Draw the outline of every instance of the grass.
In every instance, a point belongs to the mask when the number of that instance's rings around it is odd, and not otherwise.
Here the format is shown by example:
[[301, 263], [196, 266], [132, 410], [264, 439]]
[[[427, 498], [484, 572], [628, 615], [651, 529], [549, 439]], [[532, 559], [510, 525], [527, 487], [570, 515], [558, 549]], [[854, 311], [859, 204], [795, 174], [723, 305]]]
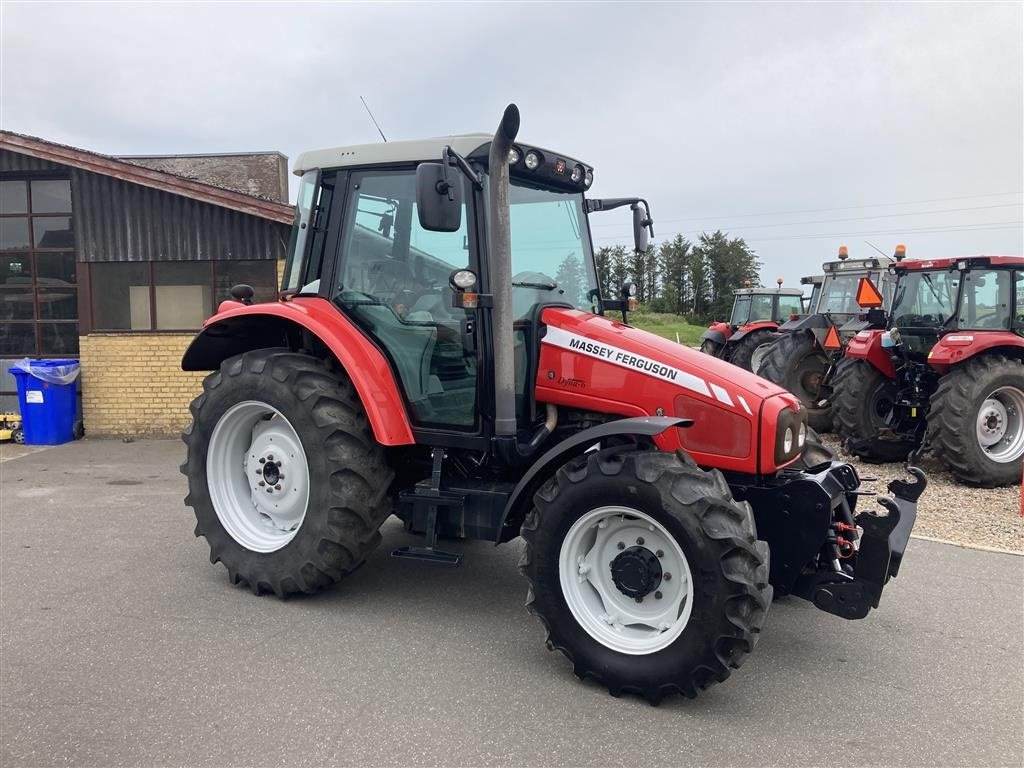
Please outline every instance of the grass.
[[630, 325], [649, 331], [672, 341], [677, 341], [677, 333], [679, 343], [688, 346], [695, 347], [700, 345], [702, 333], [706, 330], [706, 326], [689, 324], [684, 316], [664, 313], [633, 312], [628, 315]]

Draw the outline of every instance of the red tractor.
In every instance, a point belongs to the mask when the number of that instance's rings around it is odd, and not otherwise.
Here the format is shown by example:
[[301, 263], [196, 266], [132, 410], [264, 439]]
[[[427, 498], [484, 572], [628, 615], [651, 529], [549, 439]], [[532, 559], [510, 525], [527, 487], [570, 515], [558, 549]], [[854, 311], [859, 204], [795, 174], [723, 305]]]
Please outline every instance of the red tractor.
[[423, 543], [396, 548], [392, 555], [416, 562], [458, 565], [459, 556], [437, 548], [440, 536], [508, 542], [522, 536], [529, 609], [546, 625], [549, 647], [568, 655], [578, 676], [596, 679], [614, 695], [634, 691], [654, 703], [673, 691], [691, 696], [727, 676], [752, 652], [774, 595], [792, 593], [841, 618], [861, 618], [878, 605], [883, 587], [899, 570], [926, 478], [917, 468], [878, 499], [887, 515], [865, 510], [857, 472], [808, 439], [805, 411], [796, 397], [756, 376], [608, 317], [630, 309], [632, 289], [608, 298], [598, 290], [589, 219], [613, 208], [631, 207], [636, 248], [646, 249], [651, 225], [648, 205], [640, 198], [587, 199], [594, 169], [566, 155], [517, 141], [519, 112], [508, 107], [496, 133], [329, 149], [302, 154], [295, 169], [302, 178], [281, 301], [251, 305], [252, 288], [238, 285], [184, 353], [183, 369], [208, 372], [185, 433], [188, 498], [215, 562], [255, 593], [315, 593], [359, 567], [382, 539], [379, 528], [393, 514]]
[[701, 351], [727, 361], [749, 371], [754, 371], [780, 323], [796, 318], [803, 312], [803, 291], [798, 289], [783, 289], [781, 277], [776, 290], [760, 287], [745, 287], [734, 291], [734, 303], [729, 321], [712, 323], [702, 336]]
[[903, 461], [914, 450], [930, 449], [960, 482], [987, 487], [1020, 483], [1024, 445], [1024, 257], [981, 256], [900, 262], [892, 268], [898, 278], [890, 313], [876, 317], [875, 327], [860, 331], [850, 342], [834, 379], [836, 430], [853, 452], [871, 461]]
[[[759, 364], [753, 370], [763, 377], [785, 388], [799, 397], [807, 409], [810, 426], [821, 433], [832, 430], [832, 381], [836, 364], [842, 357], [846, 342], [867, 325], [863, 308], [857, 303], [862, 277], [872, 278], [871, 286], [881, 285], [881, 292], [874, 294], [879, 306], [888, 301], [894, 280], [886, 270], [893, 260], [883, 257], [850, 260], [844, 246], [839, 249], [838, 260], [823, 264], [824, 277], [817, 304], [812, 303], [807, 315], [782, 324], [766, 346], [758, 352]], [[901, 259], [905, 249], [902, 245], [897, 247], [897, 256]]]

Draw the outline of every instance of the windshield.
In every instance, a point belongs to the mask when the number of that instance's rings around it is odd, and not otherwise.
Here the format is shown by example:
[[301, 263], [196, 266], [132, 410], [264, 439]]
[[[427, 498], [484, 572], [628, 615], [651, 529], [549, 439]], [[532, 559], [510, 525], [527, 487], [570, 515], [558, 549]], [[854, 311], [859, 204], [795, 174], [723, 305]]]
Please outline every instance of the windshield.
[[730, 323], [734, 325], [741, 325], [760, 321], [773, 320], [773, 302], [774, 294], [738, 294], [735, 298], [733, 311]]
[[857, 302], [857, 291], [861, 277], [868, 276], [881, 291], [887, 305], [890, 297], [891, 285], [890, 280], [882, 279], [880, 273], [876, 271], [867, 275], [861, 274], [835, 273], [827, 274], [822, 285], [820, 303], [817, 311], [822, 313], [843, 314], [857, 314], [864, 311]]
[[583, 208], [583, 194], [534, 188], [513, 180], [510, 189], [510, 211], [514, 317], [526, 317], [536, 303], [546, 300], [564, 301], [581, 310], [591, 310], [590, 291], [597, 287], [590, 240]]
[[891, 315], [896, 326], [903, 328], [941, 328], [948, 322], [953, 314], [958, 294], [960, 279], [960, 273], [951, 271], [919, 272], [907, 272], [901, 277], [892, 306]]

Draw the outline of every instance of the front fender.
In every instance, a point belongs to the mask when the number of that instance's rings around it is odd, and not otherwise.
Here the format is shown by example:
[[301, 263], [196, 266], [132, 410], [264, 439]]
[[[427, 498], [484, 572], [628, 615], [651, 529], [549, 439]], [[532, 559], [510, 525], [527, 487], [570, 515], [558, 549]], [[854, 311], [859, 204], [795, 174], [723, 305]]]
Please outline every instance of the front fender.
[[723, 331], [713, 326], [702, 333], [701, 340], [708, 340], [720, 345], [724, 345], [729, 337]]
[[210, 318], [185, 352], [181, 369], [189, 371], [215, 370], [227, 358], [251, 350], [281, 346], [296, 349], [309, 345], [303, 334], [310, 335], [326, 347], [351, 380], [367, 413], [376, 441], [386, 446], [409, 445], [415, 442], [407, 415], [405, 403], [388, 362], [377, 348], [328, 300], [315, 297], [300, 297], [290, 301], [246, 305], [224, 302], [222, 311]]
[[653, 437], [672, 427], [688, 427], [693, 424], [693, 420], [677, 417], [636, 417], [612, 421], [582, 431], [562, 441], [546, 452], [532, 465], [516, 485], [505, 505], [495, 544], [508, 541], [519, 535], [519, 529], [535, 493], [562, 466], [571, 459], [584, 453], [597, 443], [614, 436], [630, 436]]

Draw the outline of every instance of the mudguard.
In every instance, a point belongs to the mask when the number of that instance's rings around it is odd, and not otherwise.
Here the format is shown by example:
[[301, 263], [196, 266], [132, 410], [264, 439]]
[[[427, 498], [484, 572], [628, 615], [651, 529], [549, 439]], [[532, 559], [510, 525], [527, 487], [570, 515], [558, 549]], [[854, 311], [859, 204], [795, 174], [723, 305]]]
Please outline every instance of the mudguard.
[[978, 354], [985, 352], [1000, 352], [1011, 357], [1018, 357], [1024, 355], [1024, 338], [1014, 332], [1004, 331], [978, 330], [980, 331], [961, 331], [945, 334], [933, 347], [928, 357], [929, 364], [940, 372], [944, 372], [952, 365], [961, 363]]
[[672, 427], [684, 428], [693, 425], [693, 420], [676, 417], [637, 417], [611, 421], [575, 434], [557, 444], [542, 455], [522, 477], [513, 490], [505, 506], [498, 529], [498, 535], [495, 544], [506, 542], [519, 535], [519, 528], [535, 493], [562, 466], [571, 459], [584, 453], [597, 443], [614, 436], [653, 437]]
[[884, 374], [888, 378], [895, 379], [896, 375], [892, 357], [881, 345], [882, 330], [861, 330], [848, 342], [845, 351], [845, 357], [865, 360]]
[[729, 337], [728, 337], [721, 331], [710, 328], [704, 332], [701, 337], [702, 340], [710, 340], [720, 345], [724, 345]]
[[749, 334], [761, 330], [775, 331], [779, 328], [778, 324], [772, 321], [762, 321], [758, 322], [752, 323], [743, 326], [734, 333], [730, 338], [730, 342], [735, 342], [740, 340]]
[[280, 346], [298, 349], [304, 333], [311, 335], [326, 347], [351, 379], [364, 406], [377, 441], [386, 446], [409, 445], [415, 442], [402, 397], [388, 361], [366, 336], [325, 298], [303, 297], [286, 302], [273, 302], [250, 305], [226, 301], [222, 303], [217, 314], [210, 318], [185, 352], [181, 369], [188, 371], [214, 370], [227, 358], [250, 350]]

